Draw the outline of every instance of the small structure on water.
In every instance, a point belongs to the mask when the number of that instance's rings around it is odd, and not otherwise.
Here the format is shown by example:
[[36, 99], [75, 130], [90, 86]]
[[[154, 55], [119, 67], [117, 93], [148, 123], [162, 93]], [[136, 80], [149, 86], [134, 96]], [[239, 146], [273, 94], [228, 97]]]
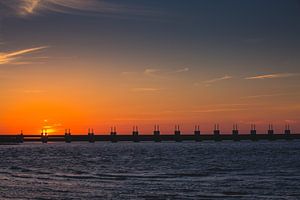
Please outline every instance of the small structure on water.
[[272, 124], [269, 124], [268, 135], [274, 135], [274, 131], [273, 126]]
[[21, 134], [17, 136], [17, 142], [19, 143], [23, 143], [24, 141], [23, 129], [22, 131], [21, 129], [20, 133]]
[[115, 125], [114, 127], [111, 127], [110, 138], [111, 142], [115, 143], [115, 142], [119, 141], [117, 139], [117, 133]]
[[256, 136], [257, 132], [256, 129], [256, 125], [255, 124], [251, 124], [251, 128], [250, 133], [251, 136]]
[[239, 135], [238, 126], [239, 125], [235, 124], [233, 126], [232, 135], [234, 136], [238, 136]]
[[234, 141], [239, 141], [240, 140], [238, 136], [239, 136], [239, 133], [238, 126], [239, 125], [235, 124], [234, 123], [232, 133]]
[[200, 134], [201, 136], [200, 127], [199, 125], [198, 125], [196, 125], [194, 131], [195, 141], [201, 141]]
[[69, 128], [68, 130], [66, 129], [65, 129], [65, 142], [67, 143], [71, 143], [72, 139], [71, 133]]
[[217, 141], [221, 141], [222, 140], [220, 136], [220, 133], [219, 124], [215, 124], [214, 127], [213, 136], [214, 134], [214, 140]]
[[257, 138], [257, 134], [256, 125], [255, 124], [251, 124], [251, 128], [250, 132], [251, 140], [253, 141], [257, 141], [258, 139]]
[[90, 143], [94, 143], [95, 141], [95, 139], [94, 130], [89, 128], [88, 131], [88, 140]]
[[139, 138], [139, 134], [138, 127], [137, 126], [133, 126], [132, 137], [133, 135], [133, 141], [135, 142], [139, 142], [140, 141]]
[[180, 128], [179, 125], [175, 125], [175, 129], [174, 134], [176, 143], [177, 142], [181, 142], [182, 141]]
[[292, 139], [291, 134], [291, 132], [289, 124], [288, 124], [284, 126], [286, 127], [285, 128], [284, 133], [285, 137], [287, 140], [291, 140]]
[[286, 126], [285, 124], [285, 129], [284, 134], [286, 135], [290, 135], [291, 133], [290, 127], [288, 123]]
[[42, 129], [41, 135], [41, 139], [42, 143], [47, 143], [48, 141], [48, 136], [47, 129]]
[[154, 141], [157, 142], [161, 142], [160, 131], [159, 125], [155, 125], [154, 128], [154, 133], [153, 131], [154, 137]]

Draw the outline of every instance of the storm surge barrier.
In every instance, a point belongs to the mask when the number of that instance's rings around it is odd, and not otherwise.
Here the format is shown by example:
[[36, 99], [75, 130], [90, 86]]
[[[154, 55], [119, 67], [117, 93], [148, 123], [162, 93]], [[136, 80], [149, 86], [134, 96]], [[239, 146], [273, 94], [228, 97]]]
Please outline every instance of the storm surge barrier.
[[42, 130], [41, 134], [23, 134], [23, 132], [14, 135], [10, 134], [0, 134], [0, 144], [5, 144], [29, 142], [40, 142], [44, 143], [53, 142], [64, 142], [68, 143], [75, 142], [83, 142], [85, 141], [91, 143], [103, 141], [116, 143], [121, 141], [142, 142], [149, 141], [156, 142], [175, 141], [173, 142], [194, 141], [198, 142], [205, 141], [239, 141], [248, 140], [253, 141], [264, 140], [268, 140], [272, 141], [277, 140], [291, 140], [300, 139], [300, 134], [294, 133], [293, 134], [288, 125], [285, 126], [285, 130], [281, 133], [274, 133], [273, 125], [269, 125], [269, 129], [264, 133], [257, 133], [255, 125], [251, 125], [251, 130], [247, 133], [240, 133], [236, 124], [234, 125], [231, 133], [221, 133], [221, 131], [218, 124], [216, 124], [212, 133], [202, 133], [199, 126], [195, 126], [195, 129], [193, 133], [182, 133], [178, 124], [175, 127], [174, 133], [165, 134], [161, 134], [159, 127], [159, 125], [155, 125], [154, 130], [152, 134], [144, 134], [140, 133], [138, 127], [134, 125], [133, 129], [132, 134], [118, 134], [115, 127], [111, 127], [111, 132], [108, 134], [96, 134], [93, 129], [89, 129], [87, 134], [72, 134], [70, 129], [66, 129], [64, 134], [48, 134], [46, 130]]

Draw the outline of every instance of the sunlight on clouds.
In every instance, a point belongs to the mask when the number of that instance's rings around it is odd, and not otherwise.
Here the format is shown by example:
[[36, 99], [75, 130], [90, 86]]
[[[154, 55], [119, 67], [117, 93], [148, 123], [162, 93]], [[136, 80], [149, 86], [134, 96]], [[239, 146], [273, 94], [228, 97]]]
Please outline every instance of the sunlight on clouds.
[[58, 133], [56, 132], [62, 131], [62, 124], [60, 123], [50, 123], [49, 120], [45, 119], [44, 121], [43, 119], [43, 124], [42, 129], [48, 133], [49, 134], [54, 133]]
[[298, 76], [300, 75], [299, 73], [278, 73], [276, 74], [267, 74], [254, 76], [250, 77], [246, 77], [245, 79], [249, 80], [262, 79], [266, 79], [281, 78], [285, 78], [289, 77]]
[[28, 16], [41, 13], [45, 11], [60, 13], [76, 14], [86, 12], [90, 12], [95, 14], [98, 13], [106, 13], [115, 14], [124, 13], [142, 15], [155, 15], [155, 12], [147, 10], [143, 8], [139, 7], [134, 7], [122, 6], [122, 5], [106, 1], [90, 0], [12, 0], [8, 1], [4, 0], [0, 0], [0, 3], [4, 4], [14, 11], [17, 14], [21, 16]]
[[20, 14], [24, 15], [29, 14], [33, 14], [38, 7], [40, 3], [40, 0], [27, 0], [23, 1], [23, 2], [20, 7]]
[[0, 65], [3, 64], [14, 64], [19, 62], [15, 62], [16, 60], [21, 59], [23, 55], [31, 53], [42, 50], [48, 48], [47, 46], [44, 46], [40, 47], [32, 48], [20, 50], [8, 53], [6, 53], [0, 52]]
[[[210, 86], [211, 84], [225, 80], [228, 80], [234, 78], [231, 76], [226, 75], [222, 77], [221, 77], [208, 80], [204, 81], [203, 84], [204, 82], [206, 86]], [[196, 86], [199, 84], [197, 83], [193, 84]]]
[[176, 70], [172, 69], [162, 69], [148, 68], [144, 70], [144, 75], [154, 77], [160, 78], [165, 77], [171, 75], [179, 74], [188, 72], [191, 70], [187, 67], [183, 68], [177, 69]]
[[175, 73], [179, 73], [188, 72], [190, 69], [186, 67], [185, 68], [179, 69], [173, 72]]
[[192, 112], [199, 113], [211, 113], [226, 112], [230, 112], [241, 111], [245, 111], [250, 109], [244, 108], [221, 108], [219, 109], [215, 109], [199, 110], [194, 111]]
[[255, 95], [243, 97], [240, 98], [243, 99], [251, 99], [262, 98], [273, 97], [286, 96], [290, 95], [294, 95], [296, 94], [288, 93], [278, 93], [274, 94], [267, 94]]
[[145, 69], [144, 74], [147, 75], [152, 75], [156, 73], [162, 71], [159, 69], [155, 69], [147, 68], [149, 69]]

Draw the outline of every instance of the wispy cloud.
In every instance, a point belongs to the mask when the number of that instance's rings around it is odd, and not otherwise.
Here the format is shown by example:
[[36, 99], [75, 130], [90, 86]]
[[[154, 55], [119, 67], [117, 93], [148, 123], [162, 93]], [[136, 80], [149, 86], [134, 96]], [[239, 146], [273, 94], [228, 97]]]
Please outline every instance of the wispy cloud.
[[45, 49], [49, 47], [47, 46], [40, 46], [42, 47], [38, 47], [26, 49], [16, 51], [7, 53], [1, 52], [0, 53], [0, 65], [3, 64], [19, 64], [23, 62], [18, 62], [16, 61], [22, 59], [24, 55], [39, 51]]
[[190, 69], [186, 67], [184, 68], [173, 69], [159, 68], [147, 68], [141, 72], [142, 71], [125, 71], [121, 72], [121, 75], [125, 76], [129, 76], [136, 75], [141, 76], [141, 75], [152, 78], [158, 78], [163, 79], [170, 78], [173, 76], [180, 75], [178, 74], [189, 72], [190, 70]]
[[73, 14], [80, 14], [84, 13], [95, 14], [120, 14], [124, 13], [124, 14], [147, 15], [153, 15], [158, 13], [141, 7], [129, 6], [125, 6], [121, 4], [118, 4], [107, 1], [91, 0], [8, 0], [10, 1], [4, 0], [0, 0], [0, 3], [4, 4], [12, 10], [17, 14], [21, 16], [27, 16], [39, 14], [45, 12], [51, 12]]
[[249, 110], [246, 108], [219, 108], [215, 109], [197, 110], [192, 112], [199, 113], [208, 113], [223, 112], [229, 112], [242, 111]]
[[62, 123], [58, 122], [52, 123], [48, 122], [50, 121], [46, 119], [44, 120], [43, 121], [44, 125], [41, 127], [46, 130], [47, 130], [47, 133], [53, 133], [58, 132], [63, 130], [62, 127]]
[[154, 75], [158, 75], [156, 74], [160, 72], [163, 71], [159, 69], [147, 68], [149, 69], [145, 69], [144, 72], [145, 75], [153, 76]]
[[206, 113], [223, 112], [228, 112], [241, 111], [248, 110], [253, 106], [257, 106], [257, 104], [239, 103], [224, 103], [220, 104], [209, 104], [204, 107], [200, 107], [192, 111], [192, 112], [197, 113]]
[[185, 67], [186, 68], [179, 69], [174, 71], [173, 73], [179, 73], [188, 72], [189, 70], [189, 68]]
[[35, 12], [39, 5], [41, 1], [39, 0], [25, 0], [25, 1], [23, 0], [23, 4], [20, 5], [20, 10], [21, 14], [33, 14]]
[[204, 81], [203, 83], [204, 83], [208, 86], [214, 83], [219, 82], [224, 80], [228, 80], [234, 78], [232, 76], [226, 75], [225, 76], [212, 79]]
[[250, 80], [265, 79], [283, 78], [293, 77], [295, 76], [299, 76], [300, 74], [300, 73], [277, 73], [273, 74], [267, 74], [259, 75], [248, 77], [247, 77], [244, 79]]
[[255, 95], [243, 97], [240, 98], [243, 99], [255, 99], [260, 98], [275, 97], [282, 96], [295, 95], [291, 93], [276, 93], [274, 94], [265, 94]]
[[223, 103], [221, 104], [214, 104], [208, 105], [206, 106], [215, 107], [234, 107], [249, 106], [256, 105], [258, 104], [254, 104], [250, 103], [252, 104], [246, 103]]
[[157, 92], [163, 90], [162, 88], [132, 88], [132, 91], [135, 92]]
[[190, 71], [190, 69], [186, 67], [185, 68], [175, 69], [165, 69], [149, 68], [145, 69], [143, 73], [148, 76], [161, 78], [166, 77], [170, 75], [173, 75], [183, 73]]
[[165, 76], [165, 72], [164, 71], [160, 69], [148, 68], [149, 69], [145, 69], [143, 73], [143, 75], [151, 78], [156, 78], [163, 79], [167, 76]]

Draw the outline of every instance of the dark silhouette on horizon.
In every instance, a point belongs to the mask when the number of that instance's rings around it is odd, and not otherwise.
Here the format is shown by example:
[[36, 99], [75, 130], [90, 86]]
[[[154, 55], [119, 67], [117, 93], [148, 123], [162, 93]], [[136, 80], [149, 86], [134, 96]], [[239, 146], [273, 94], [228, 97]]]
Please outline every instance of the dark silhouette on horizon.
[[49, 135], [46, 129], [42, 129], [40, 135], [29, 135], [23, 134], [23, 130], [21, 130], [20, 134], [14, 135], [0, 135], [0, 144], [13, 143], [21, 143], [29, 141], [39, 141], [43, 143], [47, 143], [49, 141], [63, 141], [67, 143], [70, 143], [74, 141], [86, 141], [90, 143], [93, 143], [97, 141], [109, 141], [114, 143], [120, 141], [134, 141], [132, 142], [149, 141], [159, 142], [166, 141], [173, 141], [177, 142], [188, 141], [195, 141], [197, 142], [209, 140], [215, 141], [230, 140], [236, 141], [247, 140], [257, 141], [260, 140], [269, 140], [271, 141], [279, 139], [291, 140], [294, 139], [300, 139], [300, 134], [292, 133], [290, 129], [290, 125], [286, 123], [283, 133], [275, 133], [273, 126], [273, 124], [269, 124], [268, 128], [267, 133], [257, 134], [256, 126], [255, 124], [251, 124], [250, 134], [240, 134], [238, 128], [238, 124], [233, 124], [232, 134], [222, 134], [220, 129], [219, 124], [215, 124], [212, 134], [202, 134], [200, 130], [200, 126], [196, 124], [193, 134], [182, 134], [179, 125], [175, 125], [174, 134], [161, 134], [160, 127], [157, 123], [154, 127], [153, 134], [140, 134], [137, 126], [133, 126], [133, 130], [131, 135], [117, 134], [116, 126], [111, 127], [110, 134], [106, 135], [95, 135], [94, 129], [89, 128], [87, 136], [83, 134], [76, 135], [72, 135], [70, 129], [65, 129], [64, 135]]
[[160, 133], [160, 129], [159, 125], [155, 125], [154, 128], [154, 132], [153, 133], [154, 137], [154, 141], [157, 142], [161, 142], [161, 138], [160, 135], [161, 137]]

